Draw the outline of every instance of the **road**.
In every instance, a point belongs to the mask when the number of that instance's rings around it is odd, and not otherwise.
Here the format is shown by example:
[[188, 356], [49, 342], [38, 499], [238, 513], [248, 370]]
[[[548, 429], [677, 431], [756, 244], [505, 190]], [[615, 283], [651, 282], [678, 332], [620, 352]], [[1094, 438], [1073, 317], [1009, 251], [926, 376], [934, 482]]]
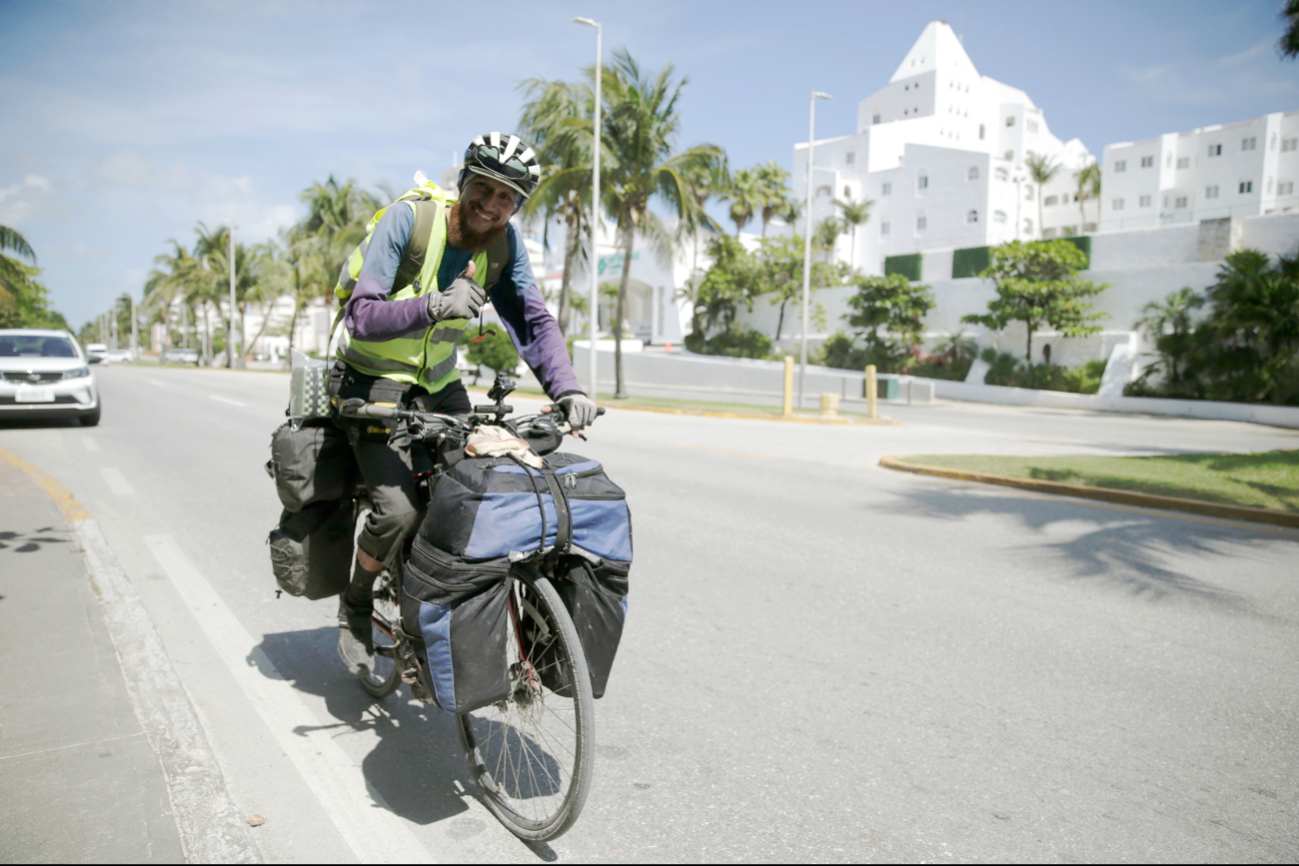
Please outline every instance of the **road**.
[[334, 654], [334, 607], [275, 595], [264, 539], [280, 509], [262, 465], [288, 395], [285, 375], [118, 366], [98, 371], [105, 409], [100, 428], [28, 424], [0, 429], [0, 444], [59, 479], [90, 510], [135, 585], [199, 714], [239, 811], [266, 817], [253, 835], [267, 861], [350, 862], [379, 857], [449, 861], [1044, 861], [1291, 861], [1299, 850], [1299, 532], [1081, 502], [886, 472], [874, 464], [887, 453], [1144, 453], [1299, 448], [1299, 432], [1247, 425], [979, 406], [890, 409], [898, 426], [824, 426], [612, 410], [574, 450], [599, 458], [628, 493], [636, 526], [629, 623], [607, 696], [597, 704], [598, 762], [591, 801], [575, 829], [549, 847], [518, 844], [476, 801], [448, 717], [398, 694], [375, 704], [342, 669]]

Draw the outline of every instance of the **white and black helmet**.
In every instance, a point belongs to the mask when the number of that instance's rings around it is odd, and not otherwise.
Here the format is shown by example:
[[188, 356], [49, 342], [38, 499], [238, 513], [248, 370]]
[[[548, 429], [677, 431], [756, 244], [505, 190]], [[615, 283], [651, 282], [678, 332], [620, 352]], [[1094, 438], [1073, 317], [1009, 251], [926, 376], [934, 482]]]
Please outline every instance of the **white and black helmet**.
[[506, 184], [526, 199], [537, 188], [541, 174], [541, 167], [534, 150], [517, 135], [493, 132], [489, 134], [477, 136], [465, 151], [464, 165], [459, 177], [459, 187], [463, 191], [471, 173], [490, 178]]

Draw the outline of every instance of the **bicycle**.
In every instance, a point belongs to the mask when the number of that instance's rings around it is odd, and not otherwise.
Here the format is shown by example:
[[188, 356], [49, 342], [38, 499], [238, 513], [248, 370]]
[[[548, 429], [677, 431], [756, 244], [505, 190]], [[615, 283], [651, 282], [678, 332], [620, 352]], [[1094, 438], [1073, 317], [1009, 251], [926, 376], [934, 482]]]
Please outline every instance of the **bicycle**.
[[[472, 776], [489, 810], [516, 836], [532, 843], [553, 840], [571, 828], [579, 816], [591, 787], [594, 755], [593, 691], [584, 653], [574, 624], [553, 584], [558, 554], [554, 551], [510, 565], [506, 651], [510, 690], [508, 698], [455, 717]], [[412, 437], [428, 445], [436, 463], [441, 449], [461, 447], [476, 428], [487, 423], [504, 427], [532, 444], [538, 455], [555, 451], [568, 429], [554, 418], [560, 411], [506, 420], [513, 408], [503, 402], [515, 385], [500, 373], [488, 395], [494, 404], [476, 406], [468, 418], [392, 408], [350, 398], [338, 408], [342, 416], [406, 422]], [[362, 687], [376, 699], [390, 695], [405, 681], [416, 697], [434, 704], [434, 698], [419, 681], [414, 647], [401, 626], [402, 573], [411, 542], [407, 539], [375, 581], [373, 618], [374, 668], [358, 675]]]

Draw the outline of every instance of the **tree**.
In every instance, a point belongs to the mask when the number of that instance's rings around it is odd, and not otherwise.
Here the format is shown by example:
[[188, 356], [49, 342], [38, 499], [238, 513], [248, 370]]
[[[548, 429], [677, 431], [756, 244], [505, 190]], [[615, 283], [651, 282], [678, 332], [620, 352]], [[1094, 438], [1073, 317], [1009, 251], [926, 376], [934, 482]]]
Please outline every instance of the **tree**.
[[834, 217], [827, 217], [819, 222], [815, 228], [812, 240], [812, 246], [822, 252], [824, 262], [829, 263], [833, 260], [833, 251], [838, 238], [843, 233], [846, 226], [838, 219]]
[[728, 330], [733, 326], [741, 303], [751, 309], [757, 266], [755, 259], [735, 237], [720, 235], [710, 241], [707, 252], [713, 262], [697, 291], [697, 303], [692, 316], [691, 351], [700, 351], [708, 332], [717, 328]]
[[1286, 30], [1279, 41], [1278, 49], [1283, 59], [1299, 56], [1299, 0], [1287, 0], [1280, 16], [1286, 23]]
[[850, 233], [850, 260], [849, 267], [855, 270], [855, 233], [858, 227], [868, 222], [874, 201], [870, 199], [864, 199], [859, 202], [851, 200], [843, 201], [835, 199], [834, 204], [841, 210], [841, 220]]
[[791, 198], [788, 184], [789, 172], [779, 166], [773, 161], [769, 161], [755, 170], [758, 180], [761, 202], [762, 237], [764, 237], [769, 223], [775, 216], [783, 212], [788, 208]]
[[[626, 296], [635, 239], [639, 232], [664, 256], [670, 249], [670, 240], [662, 222], [650, 207], [652, 200], [666, 206], [684, 221], [697, 207], [686, 180], [692, 170], [721, 158], [723, 150], [707, 143], [673, 154], [673, 146], [680, 128], [679, 100], [689, 78], [674, 81], [674, 67], [669, 63], [656, 73], [643, 72], [638, 63], [624, 48], [614, 52], [614, 63], [605, 68], [602, 89], [606, 104], [602, 134], [609, 158], [608, 172], [602, 183], [603, 206], [615, 218], [624, 258], [614, 321], [621, 323], [625, 317]], [[623, 376], [621, 339], [615, 331], [615, 398], [626, 398]]]
[[755, 212], [764, 205], [764, 194], [761, 179], [755, 170], [743, 169], [732, 174], [726, 188], [719, 197], [722, 200], [731, 202], [729, 216], [736, 225], [738, 237]]
[[[385, 204], [372, 194], [361, 190], [352, 178], [340, 185], [331, 174], [325, 183], [317, 183], [300, 193], [300, 200], [308, 205], [308, 217], [301, 223], [302, 231], [320, 237], [323, 243], [322, 251], [333, 268], [340, 267], [355, 246], [364, 238], [366, 225], [375, 212]], [[331, 311], [333, 300], [333, 284], [323, 288], [326, 309]]]
[[894, 274], [885, 276], [860, 276], [856, 277], [857, 292], [847, 301], [851, 312], [846, 318], [849, 325], [855, 330], [854, 342], [859, 338], [865, 344], [864, 361], [886, 371], [907, 357], [911, 348], [919, 342], [923, 329], [923, 318], [936, 305], [930, 286], [911, 283], [905, 276]]
[[1037, 187], [1038, 221], [1039, 235], [1044, 236], [1043, 207], [1043, 187], [1057, 175], [1061, 168], [1052, 157], [1035, 154], [1030, 152], [1025, 160], [1030, 176], [1036, 183]]
[[1099, 225], [1100, 217], [1100, 201], [1102, 173], [1098, 163], [1092, 162], [1073, 174], [1076, 184], [1076, 197], [1079, 203], [1081, 223], [1079, 227], [1081, 232], [1086, 232], [1085, 201], [1089, 198], [1095, 198], [1098, 203], [1098, 214], [1097, 225]]
[[[54, 328], [67, 328], [68, 324], [62, 315], [49, 307], [47, 290], [37, 279], [41, 272], [36, 266], [36, 255], [22, 234], [11, 227], [0, 225], [0, 327], [11, 328], [35, 327]], [[30, 265], [2, 253], [12, 251], [18, 256], [30, 260]]]
[[1142, 318], [1135, 323], [1134, 328], [1145, 331], [1151, 339], [1161, 359], [1152, 368], [1163, 372], [1168, 390], [1181, 395], [1188, 381], [1191, 354], [1201, 341], [1197, 339], [1195, 313], [1206, 304], [1206, 299], [1189, 287], [1185, 287], [1159, 302], [1155, 301], [1144, 305]]
[[1228, 255], [1218, 274], [1216, 282], [1205, 291], [1212, 306], [1206, 325], [1215, 345], [1211, 360], [1213, 384], [1209, 392], [1210, 398], [1280, 403], [1299, 399], [1299, 277], [1299, 256], [1281, 257], [1274, 267], [1266, 254], [1256, 249], [1244, 249]]
[[20, 293], [32, 278], [28, 268], [15, 259], [3, 254], [4, 251], [12, 251], [36, 265], [35, 253], [22, 235], [14, 229], [0, 224], [0, 305], [16, 302]]
[[1101, 293], [1107, 286], [1079, 279], [1076, 272], [1086, 265], [1086, 256], [1066, 239], [1030, 242], [1013, 241], [993, 248], [991, 265], [980, 276], [995, 280], [998, 297], [989, 303], [989, 313], [962, 316], [962, 321], [1000, 330], [1015, 321], [1022, 321], [1027, 328], [1026, 362], [1032, 363], [1032, 334], [1045, 325], [1059, 331], [1068, 338], [1100, 332], [1100, 327], [1090, 324], [1105, 317], [1082, 299]]
[[567, 333], [573, 304], [572, 278], [576, 263], [584, 254], [582, 238], [589, 235], [591, 216], [593, 93], [589, 86], [531, 78], [519, 85], [528, 97], [521, 114], [520, 130], [537, 151], [543, 164], [543, 177], [537, 189], [526, 202], [522, 211], [526, 220], [544, 215], [543, 243], [547, 244], [550, 220], [556, 216], [563, 221], [565, 232], [564, 269], [559, 298], [558, 324], [562, 333]]

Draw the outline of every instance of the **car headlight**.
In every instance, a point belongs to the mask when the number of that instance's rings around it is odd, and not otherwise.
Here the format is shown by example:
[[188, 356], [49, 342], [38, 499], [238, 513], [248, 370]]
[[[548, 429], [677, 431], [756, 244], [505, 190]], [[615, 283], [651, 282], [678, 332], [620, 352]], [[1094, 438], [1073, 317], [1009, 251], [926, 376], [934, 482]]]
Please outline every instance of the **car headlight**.
[[84, 366], [73, 370], [64, 371], [63, 376], [63, 380], [75, 379], [87, 377], [91, 374], [88, 366]]

